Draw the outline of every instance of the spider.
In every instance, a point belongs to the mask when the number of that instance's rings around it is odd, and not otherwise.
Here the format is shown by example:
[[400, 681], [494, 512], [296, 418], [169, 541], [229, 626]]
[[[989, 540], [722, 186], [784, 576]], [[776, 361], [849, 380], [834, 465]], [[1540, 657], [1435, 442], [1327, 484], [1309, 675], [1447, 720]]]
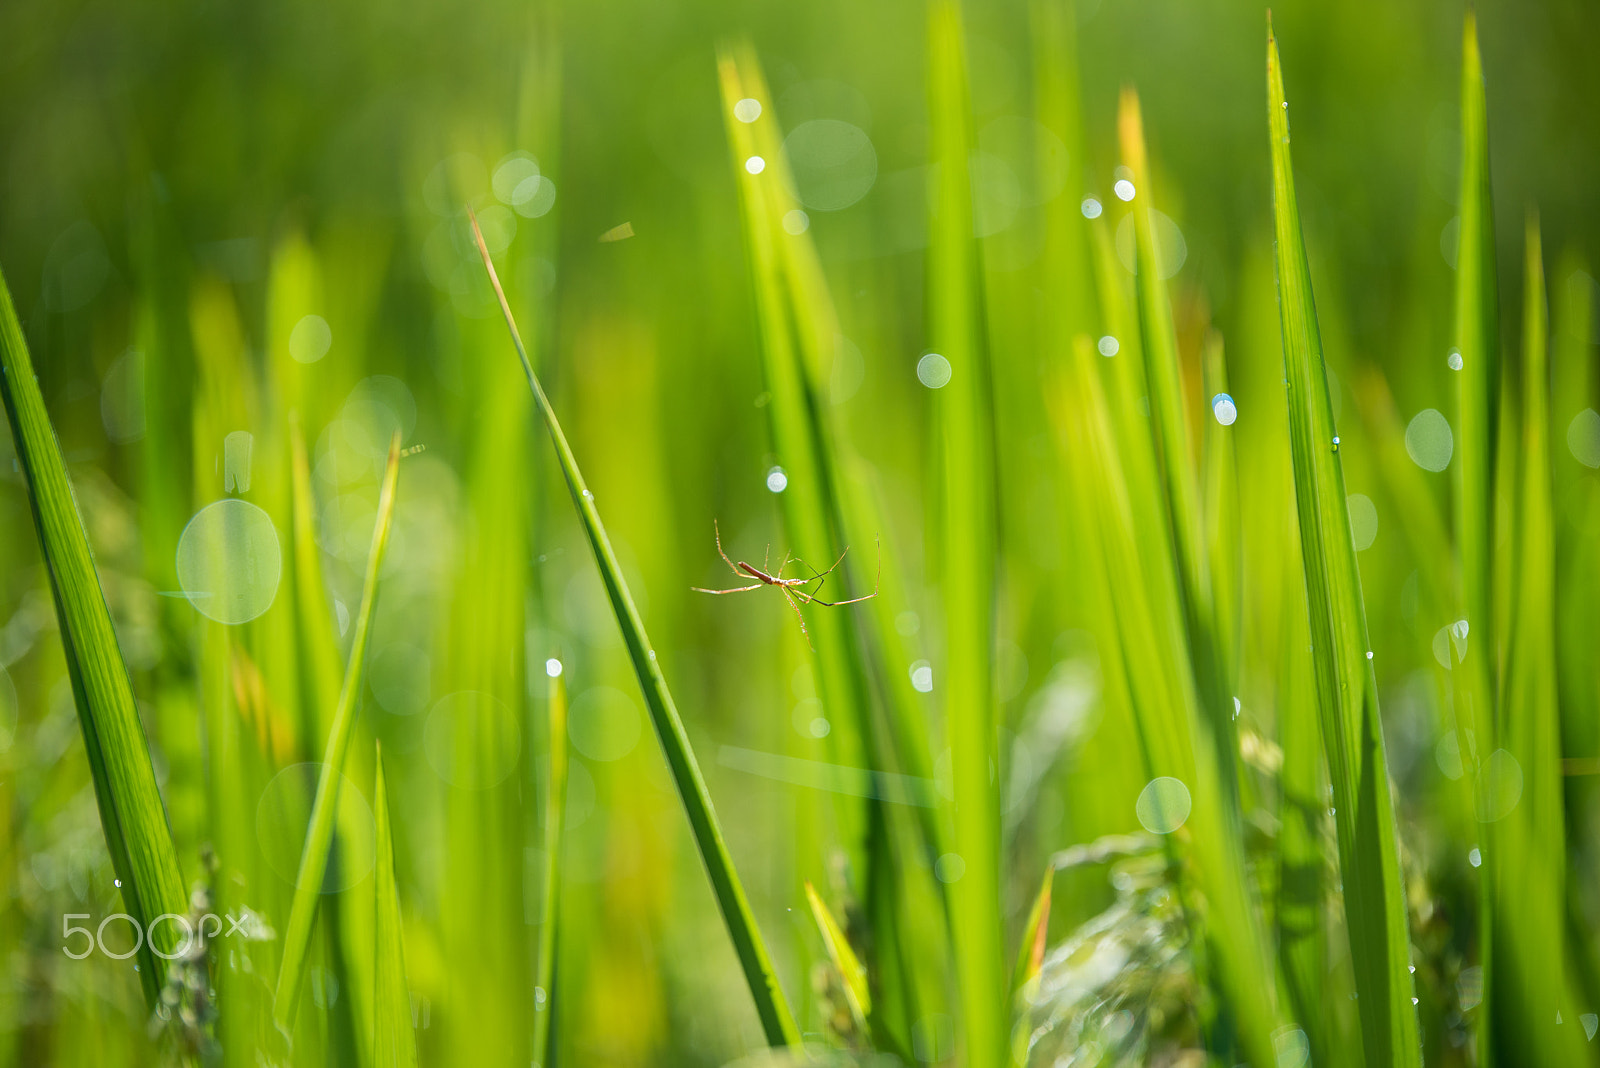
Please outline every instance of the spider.
[[[816, 597], [826, 578], [839, 567], [848, 551], [848, 546], [829, 569], [803, 578], [784, 578], [781, 573], [791, 562], [804, 565], [802, 561], [786, 553], [777, 570], [770, 569], [769, 556], [764, 558], [763, 567], [758, 568], [744, 561], [736, 562], [727, 555], [720, 542], [720, 529], [714, 519], [714, 531], [718, 553], [738, 578], [756, 578], [755, 584], [727, 589], [714, 589], [691, 587], [692, 591], [718, 595], [748, 592], [767, 586], [776, 587], [784, 594], [795, 614], [801, 630], [810, 645], [811, 641], [800, 607], [801, 603], [835, 607], [858, 603], [876, 597], [881, 576], [881, 542], [879, 552], [878, 573], [873, 593], [862, 596], [838, 601], [826, 601]], [[819, 583], [814, 589], [804, 589], [812, 582]]]

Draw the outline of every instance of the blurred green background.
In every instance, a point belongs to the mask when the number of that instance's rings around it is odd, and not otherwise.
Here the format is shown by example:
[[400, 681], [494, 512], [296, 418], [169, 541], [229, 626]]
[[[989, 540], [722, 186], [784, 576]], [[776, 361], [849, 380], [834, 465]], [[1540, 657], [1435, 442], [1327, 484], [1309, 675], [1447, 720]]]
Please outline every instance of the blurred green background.
[[[820, 146], [790, 148], [842, 330], [827, 397], [884, 488], [884, 564], [908, 580], [896, 627], [919, 662], [927, 649], [928, 391], [920, 384], [929, 151], [922, 4], [696, 4], [62, 3], [10, 0], [0, 8], [0, 255], [66, 455], [141, 701], [188, 878], [216, 834], [218, 776], [202, 767], [205, 641], [172, 571], [178, 538], [194, 511], [225, 494], [222, 434], [250, 432], [256, 500], [287, 492], [286, 412], [296, 410], [312, 454], [328, 580], [342, 612], [354, 613], [387, 429], [427, 449], [403, 462], [397, 533], [376, 626], [363, 728], [383, 742], [423, 1063], [525, 1063], [540, 843], [532, 804], [543, 759], [535, 725], [547, 659], [562, 660], [574, 700], [559, 1047], [580, 1064], [721, 1064], [760, 1044], [760, 1034], [599, 586], [456, 209], [474, 203], [505, 262], [510, 298], [633, 583], [803, 1031], [820, 1033], [825, 999], [810, 990], [818, 942], [795, 873], [831, 873], [843, 899], [857, 876], [838, 870], [831, 794], [756, 774], [725, 747], [835, 760], [802, 637], [776, 593], [705, 599], [688, 587], [731, 584], [711, 539], [714, 518], [736, 558], [782, 552], [750, 281], [716, 80], [717, 43], [747, 35], [762, 59], [784, 129], [819, 120]], [[966, 10], [979, 158], [974, 170], [999, 418], [1003, 566], [998, 683], [1006, 729], [1012, 931], [1049, 852], [1136, 827], [1133, 802], [1144, 782], [1126, 716], [1103, 709], [1052, 422], [1039, 269], [1045, 203], [1112, 196], [1116, 92], [1140, 89], [1161, 200], [1186, 250], [1171, 283], [1187, 359], [1208, 323], [1226, 338], [1236, 403], [1246, 596], [1240, 697], [1250, 723], [1272, 736], [1280, 651], [1274, 572], [1252, 577], [1253, 554], [1291, 535], [1275, 292], [1258, 5], [1080, 0], [1077, 10], [1085, 140], [1081, 189], [1051, 181], [1047, 160], [1068, 149], [1035, 122], [1032, 13], [1018, 2]], [[1289, 77], [1300, 199], [1338, 405], [1353, 425], [1368, 370], [1382, 370], [1402, 419], [1449, 405], [1450, 302], [1459, 141], [1460, 6], [1362, 1], [1274, 9]], [[60, 915], [113, 913], [114, 894], [23, 488], [0, 439], [0, 1065], [146, 1062], [146, 1018], [128, 962], [62, 958]], [[1557, 323], [1593, 363], [1593, 326], [1560, 318], [1567, 294], [1595, 287], [1576, 260], [1600, 238], [1593, 180], [1600, 171], [1600, 7], [1553, 1], [1481, 9], [1507, 338], [1516, 338], [1522, 208], [1540, 209]], [[1417, 550], [1377, 455], [1356, 435], [1345, 451], [1349, 490], [1372, 499], [1377, 534], [1360, 558], [1405, 841], [1446, 890], [1465, 862], [1428, 853], [1456, 832], [1426, 823], [1426, 798], [1442, 790], [1434, 619], [1416, 603]], [[258, 638], [269, 697], [251, 697], [234, 662], [232, 707], [255, 763], [236, 779], [238, 834], [274, 827], [275, 769], [318, 757], [314, 714], [272, 687], [271, 641]], [[456, 692], [491, 693], [511, 722], [505, 780], [463, 802], [445, 781], [422, 714]], [[236, 897], [261, 911], [287, 894], [297, 847], [263, 841]], [[1051, 943], [1111, 900], [1103, 868], [1063, 876]], [[1455, 1049], [1464, 1005], [1438, 1009], [1431, 1042]], [[922, 1021], [926, 1060], [949, 1055], [946, 1017]], [[338, 1051], [339, 995], [327, 970], [317, 996]], [[1587, 458], [1558, 454], [1558, 485], [1593, 479]], [[1558, 429], [1596, 401], [1580, 392], [1554, 398]], [[323, 343], [295, 331], [312, 314], [326, 322]], [[1443, 510], [1447, 475], [1421, 475]]]

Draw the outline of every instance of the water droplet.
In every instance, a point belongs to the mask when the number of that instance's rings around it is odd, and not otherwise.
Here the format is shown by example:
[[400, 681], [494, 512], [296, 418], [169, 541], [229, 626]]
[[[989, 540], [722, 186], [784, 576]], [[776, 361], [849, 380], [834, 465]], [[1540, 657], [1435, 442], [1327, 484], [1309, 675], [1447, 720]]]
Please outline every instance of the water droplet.
[[1374, 658], [1374, 653], [1372, 650], [1368, 650], [1366, 654], [1366, 658], [1370, 661]]
[[525, 218], [539, 218], [548, 213], [554, 205], [557, 191], [555, 183], [547, 176], [541, 174], [526, 178], [517, 186], [512, 195], [511, 202], [516, 213]]
[[[476, 691], [461, 691], [442, 697], [434, 706], [424, 726], [423, 743], [428, 764], [441, 779], [463, 789], [487, 789], [505, 780], [517, 765], [521, 751], [520, 729], [516, 718], [505, 705], [492, 695]], [[574, 702], [573, 736], [574, 747], [584, 752], [576, 743], [576, 706]]]
[[1134, 185], [1129, 179], [1121, 179], [1116, 181], [1113, 188], [1116, 196], [1121, 200], [1125, 202], [1130, 201], [1136, 196], [1136, 190]]
[[634, 698], [624, 691], [610, 687], [600, 686], [587, 690], [573, 701], [569, 714], [569, 737], [574, 749], [591, 760], [605, 762], [618, 760], [632, 752], [642, 735], [642, 715]]
[[822, 211], [840, 211], [860, 201], [873, 187], [878, 176], [879, 166], [876, 151], [866, 132], [853, 124], [833, 118], [818, 118], [803, 122], [794, 127], [783, 142], [783, 154], [789, 165], [796, 197], [806, 208]]
[[1450, 369], [1458, 371], [1462, 369], [1463, 365], [1463, 360], [1459, 350], [1451, 350], [1447, 358], [1447, 364]]
[[1304, 1068], [1310, 1062], [1310, 1046], [1308, 1037], [1302, 1029], [1284, 1027], [1273, 1034], [1275, 1053], [1275, 1068]]
[[764, 159], [758, 155], [752, 155], [745, 160], [744, 167], [747, 172], [752, 175], [760, 175], [764, 170], [766, 165]]
[[494, 170], [491, 180], [491, 186], [497, 199], [509, 206], [516, 206], [518, 193], [530, 179], [536, 180], [541, 172], [537, 162], [529, 153], [518, 151], [505, 156]]
[[1099, 339], [1096, 346], [1101, 355], [1109, 358], [1114, 356], [1119, 352], [1120, 348], [1118, 340], [1114, 336], [1106, 335]]
[[1147, 831], [1154, 834], [1170, 834], [1182, 826], [1190, 813], [1192, 801], [1189, 790], [1182, 781], [1174, 777], [1162, 776], [1151, 780], [1141, 792], [1136, 802], [1135, 810], [1138, 820]]
[[1410, 421], [1406, 429], [1405, 440], [1407, 451], [1414, 462], [1425, 470], [1439, 472], [1448, 468], [1453, 452], [1453, 433], [1446, 417], [1438, 410], [1429, 408], [1421, 411]]
[[1524, 778], [1520, 764], [1510, 752], [1504, 749], [1497, 749], [1488, 758], [1478, 776], [1476, 796], [1476, 809], [1479, 822], [1494, 822], [1508, 815], [1517, 805], [1523, 792]]
[[1094, 219], [1099, 217], [1103, 211], [1102, 203], [1092, 195], [1084, 198], [1080, 206], [1081, 213], [1087, 219]]
[[758, 119], [762, 113], [762, 105], [757, 99], [747, 97], [736, 102], [733, 109], [735, 117], [741, 122], [747, 124], [752, 123]]
[[1481, 866], [1482, 860], [1481, 853], [1478, 847], [1473, 847], [1469, 852], [1468, 856], [1469, 864], [1475, 868]]
[[317, 362], [325, 356], [331, 347], [332, 340], [331, 327], [321, 315], [309, 314], [302, 317], [291, 330], [288, 342], [289, 352], [292, 358], [301, 363], [308, 364]]
[[914, 689], [922, 693], [932, 692], [933, 684], [933, 673], [930, 663], [925, 660], [917, 660], [911, 666], [909, 671], [910, 679]]
[[114, 886], [118, 888], [122, 886], [120, 879], [114, 879]]
[[953, 372], [950, 362], [942, 355], [935, 353], [927, 353], [918, 362], [916, 371], [919, 381], [929, 389], [938, 389], [944, 387], [950, 381]]
[[1577, 461], [1587, 467], [1600, 469], [1600, 415], [1594, 408], [1587, 408], [1577, 414], [1569, 425], [1567, 432], [1567, 442], [1570, 452]]
[[178, 583], [195, 609], [211, 619], [224, 624], [239, 624], [261, 616], [272, 605], [281, 577], [282, 560], [278, 535], [267, 513], [254, 504], [238, 499], [223, 499], [206, 506], [193, 517], [180, 537], [175, 560]]
[[1214, 417], [1218, 423], [1224, 426], [1230, 426], [1234, 424], [1237, 418], [1237, 408], [1233, 399], [1228, 393], [1218, 393], [1212, 399], [1211, 405]]
[[781, 493], [787, 488], [788, 480], [786, 473], [780, 466], [774, 466], [766, 473], [765, 480], [766, 489], [775, 494]]
[[1236, 695], [1233, 699], [1234, 708], [1233, 713], [1233, 719], [1237, 720], [1242, 710], [1242, 704], [1239, 698]]
[[548, 658], [545, 664], [545, 671], [548, 677], [553, 678], [561, 676], [563, 672], [563, 664], [558, 658]]
[[1370, 498], [1363, 494], [1350, 494], [1347, 498], [1347, 510], [1349, 518], [1353, 545], [1357, 551], [1367, 550], [1374, 542], [1379, 528], [1378, 515], [1374, 504]]
[[1285, 99], [1282, 103], [1282, 108], [1285, 109], [1289, 106], [1287, 101]]
[[1332, 438], [1332, 450], [1337, 453], [1340, 443], [1340, 439], [1337, 435]]

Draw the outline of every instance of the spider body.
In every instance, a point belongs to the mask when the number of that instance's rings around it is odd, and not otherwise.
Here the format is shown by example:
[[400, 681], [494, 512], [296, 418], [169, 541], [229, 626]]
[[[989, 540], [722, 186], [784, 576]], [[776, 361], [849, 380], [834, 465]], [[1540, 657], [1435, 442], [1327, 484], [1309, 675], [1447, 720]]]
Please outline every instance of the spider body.
[[[790, 563], [803, 564], [799, 559], [786, 554], [777, 569], [771, 569], [768, 558], [760, 569], [745, 561], [736, 562], [725, 553], [720, 541], [720, 529], [714, 520], [714, 531], [718, 553], [737, 577], [757, 579], [754, 584], [725, 589], [691, 587], [692, 591], [718, 595], [751, 592], [767, 586], [779, 589], [789, 603], [809, 644], [810, 638], [800, 606], [802, 603], [836, 607], [862, 602], [877, 596], [878, 588], [877, 583], [872, 594], [836, 601], [825, 601], [816, 596], [829, 575], [841, 566], [849, 547], [827, 570], [804, 577], [787, 578], [781, 574]], [[881, 582], [881, 550], [879, 564], [879, 579]], [[813, 582], [817, 583], [816, 588], [806, 589]]]

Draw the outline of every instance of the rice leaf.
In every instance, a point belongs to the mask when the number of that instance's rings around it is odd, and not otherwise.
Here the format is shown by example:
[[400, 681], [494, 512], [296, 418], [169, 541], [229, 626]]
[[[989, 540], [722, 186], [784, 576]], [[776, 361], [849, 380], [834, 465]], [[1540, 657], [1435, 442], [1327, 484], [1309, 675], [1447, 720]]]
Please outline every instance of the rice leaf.
[[550, 677], [548, 692], [549, 769], [545, 787], [542, 892], [543, 911], [539, 935], [536, 968], [535, 1013], [532, 1032], [533, 1059], [538, 1068], [549, 1068], [552, 1062], [558, 944], [560, 924], [560, 897], [568, 770], [567, 695], [564, 677], [559, 672]]
[[[1576, 1064], [1588, 1060], [1580, 1028], [1549, 1026], [1552, 1007], [1565, 1019], [1576, 1019], [1566, 947], [1566, 841], [1561, 772], [1561, 731], [1557, 700], [1555, 608], [1555, 547], [1550, 446], [1550, 368], [1544, 275], [1538, 219], [1531, 212], [1527, 223], [1520, 436], [1516, 485], [1515, 577], [1511, 599], [1501, 742], [1521, 770], [1521, 797], [1499, 823], [1493, 868], [1497, 902], [1494, 1040], [1497, 1052], [1509, 1064], [1523, 1057], [1540, 1064]], [[1480, 819], [1495, 819], [1508, 796], [1494, 764], [1480, 789]]]
[[372, 1013], [372, 1055], [375, 1068], [416, 1068], [417, 1055], [403, 945], [403, 928], [395, 874], [392, 833], [380, 743], [376, 750], [374, 800], [376, 867], [374, 882], [374, 972], [376, 987]]
[[[1473, 630], [1487, 639], [1493, 634], [1491, 589], [1497, 401], [1500, 378], [1498, 301], [1492, 197], [1489, 169], [1485, 87], [1474, 12], [1469, 9], [1465, 20], [1461, 93], [1461, 164], [1459, 202], [1459, 242], [1456, 270], [1454, 330], [1461, 366], [1453, 375], [1457, 402], [1455, 478], [1455, 517], [1460, 607]], [[1491, 711], [1479, 709], [1478, 725], [1492, 732], [1479, 734], [1480, 745], [1493, 740]], [[1478, 647], [1488, 650], [1488, 641], [1479, 641]], [[1491, 668], [1479, 672], [1489, 679]]]
[[1248, 1062], [1263, 1068], [1274, 1064], [1273, 1035], [1280, 1023], [1265, 938], [1246, 884], [1241, 836], [1213, 752], [1215, 739], [1198, 697], [1175, 586], [1177, 582], [1165, 523], [1148, 517], [1161, 507], [1154, 483], [1139, 486], [1124, 472], [1122, 444], [1112, 430], [1111, 406], [1093, 369], [1093, 344], [1083, 335], [1077, 339], [1071, 386], [1080, 416], [1069, 425], [1089, 483], [1090, 514], [1099, 523], [1102, 563], [1117, 595], [1110, 600], [1121, 660], [1146, 770], [1152, 779], [1179, 781], [1182, 794], [1167, 793], [1173, 818], [1160, 813], [1169, 853], [1188, 864], [1187, 879], [1206, 901], [1206, 924], [1184, 885], [1185, 911], [1204, 941], [1196, 943], [1196, 970], [1214, 974], [1235, 1015], [1238, 1041]]
[[366, 651], [378, 590], [379, 577], [392, 526], [400, 457], [400, 435], [398, 430], [391, 439], [351, 649], [337, 708], [328, 736], [306, 837], [299, 864], [293, 901], [284, 936], [284, 946], [274, 1003], [274, 1019], [284, 1031], [292, 1027], [306, 968], [308, 949], [334, 833], [343, 768], [365, 684]]
[[1028, 982], [1038, 975], [1044, 957], [1047, 940], [1052, 890], [1056, 869], [1053, 863], [1047, 867], [1023, 928], [1012, 983], [1013, 996], [1019, 993]]
[[734, 866], [692, 748], [595, 504], [553, 409], [534, 372], [475, 217], [472, 232], [490, 280], [587, 537], [654, 726], [683, 804], [714, 894], [738, 956], [768, 1043], [773, 1046], [798, 1046], [800, 1036]]
[[187, 897], [172, 835], [131, 684], [60, 447], [46, 409], [8, 286], [0, 273], [0, 392], [52, 591], [64, 654], [108, 849], [126, 911], [149, 937], [141, 940], [138, 959], [141, 984], [147, 1001], [153, 1006], [167, 975], [167, 961], [156, 951], [170, 952], [177, 942], [176, 924], [151, 922], [165, 913], [187, 914]]
[[842, 978], [844, 991], [853, 1018], [862, 1035], [866, 1033], [867, 1019], [872, 1009], [870, 991], [865, 970], [841, 928], [811, 883], [807, 881], [805, 885], [807, 900], [822, 937], [827, 954]]
[[929, 7], [928, 82], [932, 159], [936, 173], [927, 265], [928, 343], [951, 367], [949, 381], [933, 394], [939, 457], [937, 531], [945, 628], [943, 670], [938, 675], [952, 760], [953, 810], [952, 849], [964, 870], [949, 886], [965, 1064], [978, 1068], [998, 1064], [1009, 1054], [1001, 913], [999, 795], [992, 769], [998, 766], [998, 741], [993, 676], [996, 522], [991, 384], [983, 336], [980, 279], [969, 168], [973, 137], [965, 46], [960, 10], [955, 0], [933, 0]]
[[1293, 185], [1287, 109], [1277, 42], [1268, 29], [1267, 79], [1279, 301], [1288, 395], [1290, 438], [1318, 706], [1333, 792], [1345, 909], [1366, 1057], [1369, 1064], [1419, 1065], [1421, 1053], [1409, 966], [1409, 934], [1375, 677], [1368, 653], [1367, 626], [1310, 277]]

